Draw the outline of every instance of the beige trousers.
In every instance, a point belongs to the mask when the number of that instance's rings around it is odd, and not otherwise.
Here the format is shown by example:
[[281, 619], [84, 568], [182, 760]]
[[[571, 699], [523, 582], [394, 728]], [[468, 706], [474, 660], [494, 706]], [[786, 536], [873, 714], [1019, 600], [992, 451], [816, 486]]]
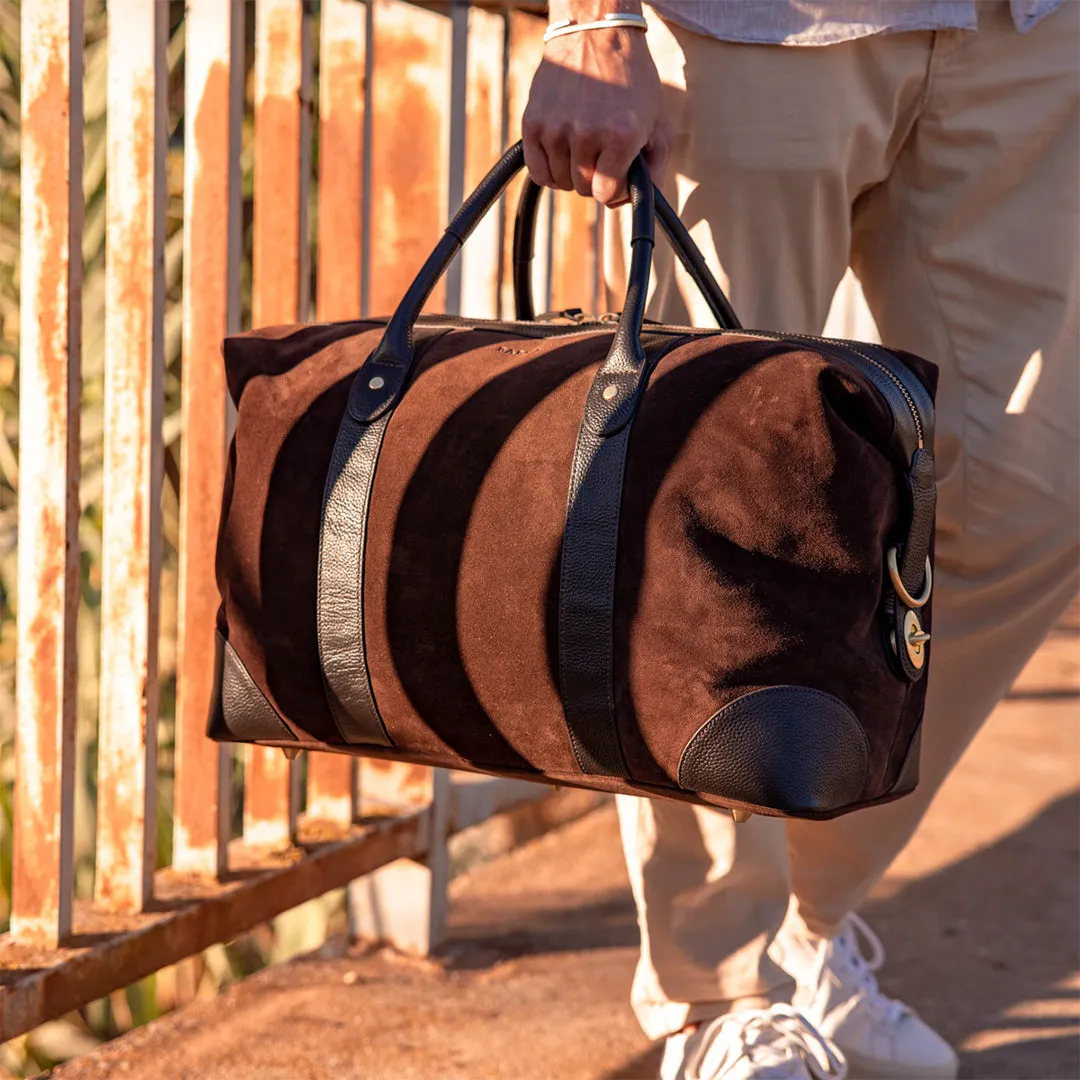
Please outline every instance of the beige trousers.
[[[1006, 3], [981, 3], [979, 31], [911, 32], [816, 48], [740, 45], [717, 42], [653, 19], [649, 42], [670, 94], [677, 134], [668, 191], [716, 271], [746, 327], [819, 333], [847, 265], [856, 271], [885, 343], [920, 354], [940, 365], [936, 450], [940, 486], [932, 663], [918, 791], [898, 802], [822, 824], [757, 818], [737, 827], [727, 814], [663, 801], [619, 799], [622, 836], [641, 925], [642, 950], [631, 996], [645, 1033], [655, 1038], [722, 1011], [734, 998], [789, 995], [790, 983], [766, 952], [789, 907], [814, 932], [828, 934], [861, 901], [914, 831], [940, 783], [1078, 589], [1078, 123], [1078, 19], [1080, 4], [1069, 2], [1026, 35], [1015, 32]], [[652, 315], [668, 322], [711, 324], [707, 309], [665, 247], [658, 243]], [[611, 306], [621, 305], [615, 257]]]

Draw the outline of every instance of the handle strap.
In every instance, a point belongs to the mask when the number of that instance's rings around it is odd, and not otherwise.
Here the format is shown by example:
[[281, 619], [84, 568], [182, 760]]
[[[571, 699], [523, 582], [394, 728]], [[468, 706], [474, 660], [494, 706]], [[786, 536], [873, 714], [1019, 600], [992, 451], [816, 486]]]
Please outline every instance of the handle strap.
[[[731, 330], [743, 329], [723, 291], [708, 266], [700, 250], [671, 206], [658, 188], [654, 187], [655, 213], [678, 258], [702, 294], [720, 328]], [[514, 227], [512, 269], [516, 319], [526, 321], [535, 319], [531, 277], [532, 261], [534, 257], [536, 229], [540, 200], [545, 190], [528, 177], [519, 197]]]

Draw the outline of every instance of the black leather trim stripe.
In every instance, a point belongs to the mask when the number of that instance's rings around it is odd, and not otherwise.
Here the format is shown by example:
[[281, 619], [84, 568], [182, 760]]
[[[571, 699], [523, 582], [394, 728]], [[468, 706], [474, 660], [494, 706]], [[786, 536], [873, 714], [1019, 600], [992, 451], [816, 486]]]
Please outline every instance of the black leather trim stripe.
[[615, 720], [613, 677], [613, 615], [619, 522], [625, 464], [633, 417], [650, 372], [662, 356], [688, 338], [642, 334], [643, 355], [612, 364], [615, 349], [601, 368], [590, 390], [572, 464], [560, 570], [558, 629], [559, 679], [565, 719], [575, 758], [583, 773], [628, 778]]
[[[344, 741], [356, 744], [393, 745], [380, 716], [371, 685], [364, 640], [363, 567], [370, 496], [384, 436], [394, 410], [389, 407], [372, 420], [360, 420], [347, 407], [336, 438], [325, 487], [320, 532], [317, 607], [318, 648], [329, 705]], [[414, 361], [436, 340], [450, 331], [450, 327], [416, 327], [414, 339]]]

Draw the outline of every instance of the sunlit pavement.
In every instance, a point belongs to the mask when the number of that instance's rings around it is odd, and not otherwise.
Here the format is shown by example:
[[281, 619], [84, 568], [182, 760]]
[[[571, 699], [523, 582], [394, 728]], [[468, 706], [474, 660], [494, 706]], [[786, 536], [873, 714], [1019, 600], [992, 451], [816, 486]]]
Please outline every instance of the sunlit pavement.
[[[317, 955], [255, 975], [213, 1001], [200, 1002], [53, 1072], [56, 1077], [216, 1078], [418, 1080], [593, 1080], [655, 1076], [657, 1052], [639, 1033], [626, 1002], [638, 933], [619, 850], [614, 810], [609, 807], [455, 881], [452, 940], [435, 960], [418, 960], [331, 943]], [[1080, 803], [1080, 622], [1073, 609], [1001, 705], [939, 796], [920, 832], [876, 891], [864, 913], [883, 939], [890, 957], [881, 979], [887, 992], [904, 998], [961, 1048], [964, 1077], [1063, 1080], [1080, 1075]]]

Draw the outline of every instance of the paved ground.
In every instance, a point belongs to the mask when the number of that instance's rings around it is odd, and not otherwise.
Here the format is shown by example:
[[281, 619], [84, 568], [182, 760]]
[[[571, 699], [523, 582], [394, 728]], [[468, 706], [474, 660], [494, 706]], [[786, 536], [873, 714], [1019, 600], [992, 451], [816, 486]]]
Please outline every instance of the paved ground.
[[[626, 1002], [638, 934], [618, 845], [614, 811], [609, 807], [455, 882], [452, 942], [435, 961], [411, 960], [386, 951], [362, 952], [334, 942], [315, 956], [255, 975], [212, 1002], [200, 1002], [53, 1072], [64, 1080], [112, 1077], [182, 1080], [610, 1080], [655, 1076], [657, 1053], [638, 1032]], [[1055, 633], [957, 769], [917, 837], [883, 881], [865, 912], [890, 952], [883, 985], [910, 1002], [962, 1049], [964, 1077], [1065, 1080], [1080, 1076], [1080, 904], [1078, 787], [1080, 780], [1080, 624], [1074, 618]]]

